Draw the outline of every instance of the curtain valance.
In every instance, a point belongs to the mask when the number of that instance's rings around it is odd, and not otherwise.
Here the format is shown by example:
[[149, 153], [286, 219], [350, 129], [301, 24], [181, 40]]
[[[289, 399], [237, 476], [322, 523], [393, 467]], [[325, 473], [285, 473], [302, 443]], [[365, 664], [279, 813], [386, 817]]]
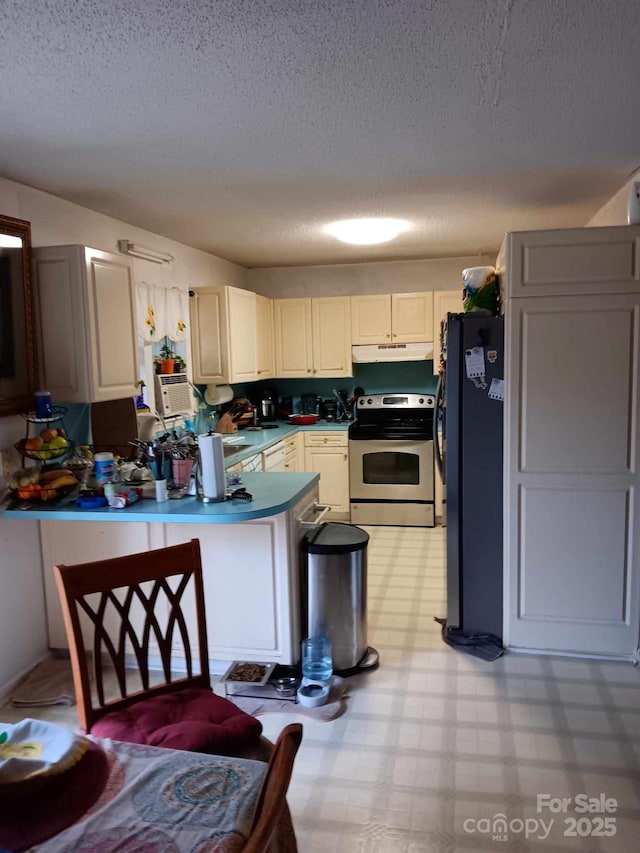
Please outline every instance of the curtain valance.
[[173, 287], [165, 287], [144, 282], [137, 282], [135, 286], [136, 292], [138, 327], [138, 334], [146, 343], [154, 343], [162, 340], [165, 336], [175, 342], [187, 340], [189, 336], [189, 301], [188, 291]]

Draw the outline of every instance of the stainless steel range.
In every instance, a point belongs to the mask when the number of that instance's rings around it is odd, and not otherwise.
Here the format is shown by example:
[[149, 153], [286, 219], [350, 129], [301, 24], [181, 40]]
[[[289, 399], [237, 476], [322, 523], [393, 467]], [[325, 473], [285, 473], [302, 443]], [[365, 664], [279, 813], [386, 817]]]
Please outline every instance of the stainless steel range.
[[434, 491], [433, 419], [435, 400], [433, 395], [406, 393], [388, 393], [360, 397], [356, 404], [356, 421], [349, 426], [349, 457], [351, 522], [358, 524], [422, 526], [435, 526]]

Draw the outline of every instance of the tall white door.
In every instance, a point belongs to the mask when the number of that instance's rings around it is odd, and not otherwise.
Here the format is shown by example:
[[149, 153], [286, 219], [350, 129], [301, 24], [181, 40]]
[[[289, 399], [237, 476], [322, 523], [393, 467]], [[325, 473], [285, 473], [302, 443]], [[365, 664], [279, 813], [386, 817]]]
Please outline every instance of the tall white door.
[[506, 640], [509, 646], [622, 656], [633, 655], [638, 647], [640, 561], [637, 538], [640, 527], [638, 456], [639, 344], [640, 294], [509, 299], [507, 305], [507, 342], [508, 364], [506, 408], [505, 574]]

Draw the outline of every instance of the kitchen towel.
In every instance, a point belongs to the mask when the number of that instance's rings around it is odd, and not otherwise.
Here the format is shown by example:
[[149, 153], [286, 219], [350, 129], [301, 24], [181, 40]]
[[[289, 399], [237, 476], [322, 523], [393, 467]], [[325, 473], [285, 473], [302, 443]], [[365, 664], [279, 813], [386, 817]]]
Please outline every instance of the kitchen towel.
[[442, 639], [449, 645], [473, 656], [489, 662], [496, 660], [504, 654], [504, 648], [499, 638], [491, 633], [475, 632], [466, 632], [456, 627], [447, 626], [446, 619], [434, 618], [442, 627]]
[[225, 477], [223, 444], [221, 435], [216, 434], [198, 436], [199, 460], [201, 483], [202, 498], [212, 501], [221, 501], [225, 499], [226, 483]]

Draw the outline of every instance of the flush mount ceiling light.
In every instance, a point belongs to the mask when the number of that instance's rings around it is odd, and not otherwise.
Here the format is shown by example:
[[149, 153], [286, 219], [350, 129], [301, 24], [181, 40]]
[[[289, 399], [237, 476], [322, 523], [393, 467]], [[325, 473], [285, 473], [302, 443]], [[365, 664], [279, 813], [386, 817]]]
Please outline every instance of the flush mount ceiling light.
[[404, 220], [389, 218], [364, 218], [358, 219], [342, 220], [330, 223], [324, 229], [326, 233], [330, 234], [343, 242], [360, 245], [370, 245], [383, 243], [391, 241], [401, 233], [409, 229], [410, 224]]
[[169, 263], [174, 260], [172, 255], [154, 250], [137, 243], [126, 240], [118, 240], [118, 248], [120, 252], [131, 256], [147, 260], [158, 264]]

